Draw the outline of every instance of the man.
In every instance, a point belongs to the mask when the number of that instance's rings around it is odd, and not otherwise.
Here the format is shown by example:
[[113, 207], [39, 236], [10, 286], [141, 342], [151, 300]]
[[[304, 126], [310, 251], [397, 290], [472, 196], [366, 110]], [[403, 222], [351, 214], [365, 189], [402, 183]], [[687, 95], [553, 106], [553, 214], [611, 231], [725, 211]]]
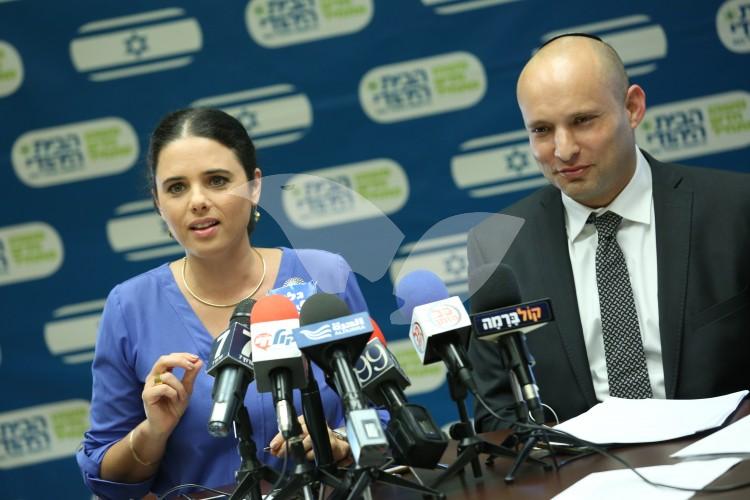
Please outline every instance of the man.
[[[527, 221], [505, 257], [499, 254], [504, 245], [499, 232], [488, 222], [471, 230], [468, 250], [470, 271], [484, 264], [502, 261], [514, 269], [525, 301], [550, 297], [556, 321], [530, 334], [527, 339], [542, 400], [564, 421], [585, 411], [606, 397], [704, 398], [750, 388], [750, 175], [661, 163], [636, 147], [634, 132], [645, 114], [645, 92], [637, 85], [630, 85], [621, 60], [608, 44], [587, 35], [565, 35], [546, 44], [528, 62], [517, 81], [517, 97], [535, 158], [551, 186], [544, 187], [504, 211]], [[469, 350], [481, 392], [490, 405], [515, 420], [510, 382], [496, 344], [472, 339]], [[508, 427], [477, 404], [474, 418], [478, 432]]]

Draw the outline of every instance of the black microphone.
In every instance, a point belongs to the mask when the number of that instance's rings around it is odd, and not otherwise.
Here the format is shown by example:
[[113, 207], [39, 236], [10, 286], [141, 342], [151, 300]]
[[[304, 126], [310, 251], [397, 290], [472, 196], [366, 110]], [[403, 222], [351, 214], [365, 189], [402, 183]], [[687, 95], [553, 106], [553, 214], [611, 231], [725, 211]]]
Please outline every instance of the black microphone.
[[294, 331], [294, 337], [299, 348], [311, 359], [323, 369], [327, 376], [332, 376], [335, 387], [342, 399], [346, 416], [347, 436], [356, 464], [361, 467], [378, 467], [387, 460], [386, 452], [388, 444], [375, 409], [365, 407], [365, 401], [352, 367], [356, 362], [373, 331], [368, 313], [351, 314], [347, 305], [335, 295], [317, 293], [306, 300], [300, 311], [300, 327]]
[[254, 299], [245, 299], [237, 305], [230, 320], [229, 328], [215, 339], [209, 358], [208, 374], [216, 378], [212, 391], [213, 404], [208, 424], [209, 433], [216, 437], [226, 437], [239, 407], [244, 399], [247, 386], [254, 378], [251, 350], [250, 313], [255, 303]]
[[[394, 356], [378, 338], [374, 336], [368, 343], [354, 369], [363, 392], [375, 405], [387, 407], [392, 417], [385, 431], [397, 462], [415, 467], [435, 468], [449, 442], [425, 408], [415, 404], [408, 403], [403, 390], [410, 385], [409, 379]], [[373, 322], [376, 332], [380, 328]]]
[[422, 364], [430, 364], [442, 360], [452, 375], [462, 382], [465, 387], [475, 394], [478, 390], [465, 349], [468, 342], [471, 326], [468, 314], [459, 297], [455, 296], [450, 297], [444, 284], [438, 276], [428, 270], [415, 270], [406, 275], [396, 286], [395, 295], [402, 314], [406, 317], [411, 316], [410, 338]]
[[533, 421], [540, 424], [544, 424], [544, 412], [533, 370], [534, 360], [527, 348], [525, 333], [543, 326], [554, 319], [550, 299], [545, 299], [522, 303], [518, 283], [513, 270], [505, 264], [485, 264], [473, 271], [469, 278], [473, 330], [475, 339], [497, 342], [501, 348], [502, 360], [510, 375], [512, 389], [517, 402], [525, 405]]

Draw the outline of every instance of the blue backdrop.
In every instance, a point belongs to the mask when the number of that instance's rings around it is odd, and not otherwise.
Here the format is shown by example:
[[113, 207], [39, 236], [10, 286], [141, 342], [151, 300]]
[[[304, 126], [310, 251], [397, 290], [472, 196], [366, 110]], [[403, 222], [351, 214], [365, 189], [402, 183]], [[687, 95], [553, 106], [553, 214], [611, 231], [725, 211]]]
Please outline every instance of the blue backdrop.
[[457, 418], [439, 365], [420, 366], [410, 347], [405, 326], [392, 323], [394, 278], [415, 267], [427, 267], [440, 274], [454, 294], [466, 293], [465, 232], [483, 212], [497, 211], [545, 182], [530, 155], [514, 93], [517, 74], [535, 47], [560, 31], [586, 31], [599, 34], [619, 50], [633, 81], [645, 87], [650, 110], [638, 132], [638, 143], [660, 159], [750, 172], [750, 0], [683, 2], [634, 2], [465, 0], [263, 0], [215, 2], [41, 2], [0, 0], [0, 192], [5, 203], [0, 213], [0, 298], [4, 314], [0, 334], [0, 496], [13, 499], [38, 498], [50, 491], [63, 498], [87, 498], [73, 455], [87, 424], [92, 348], [104, 298], [115, 284], [180, 255], [152, 208], [146, 187], [143, 157], [149, 132], [164, 113], [185, 106], [218, 106], [238, 116], [256, 141], [265, 175], [307, 173], [319, 177], [267, 178], [255, 245], [316, 246], [343, 253], [357, 272], [370, 308], [414, 382], [410, 397], [429, 408], [441, 424]]

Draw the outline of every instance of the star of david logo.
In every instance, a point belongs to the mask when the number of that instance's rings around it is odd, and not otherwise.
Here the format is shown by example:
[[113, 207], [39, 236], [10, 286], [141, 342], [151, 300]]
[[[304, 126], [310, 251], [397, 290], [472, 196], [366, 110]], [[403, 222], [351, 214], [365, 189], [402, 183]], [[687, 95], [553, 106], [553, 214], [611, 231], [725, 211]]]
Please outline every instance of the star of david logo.
[[136, 56], [134, 57], [139, 57], [149, 49], [146, 37], [136, 33], [134, 33], [125, 40], [126, 50], [127, 53]]
[[242, 124], [248, 132], [254, 128], [258, 126], [258, 121], [256, 113], [246, 108], [244, 108], [238, 113], [236, 117]]
[[446, 258], [445, 258], [443, 262], [445, 271], [449, 274], [453, 275], [459, 278], [465, 274], [467, 270], [467, 264], [466, 259], [457, 253], [453, 253]]
[[520, 173], [527, 169], [529, 165], [527, 155], [520, 151], [515, 148], [512, 152], [505, 157], [506, 163], [508, 169], [517, 173]]

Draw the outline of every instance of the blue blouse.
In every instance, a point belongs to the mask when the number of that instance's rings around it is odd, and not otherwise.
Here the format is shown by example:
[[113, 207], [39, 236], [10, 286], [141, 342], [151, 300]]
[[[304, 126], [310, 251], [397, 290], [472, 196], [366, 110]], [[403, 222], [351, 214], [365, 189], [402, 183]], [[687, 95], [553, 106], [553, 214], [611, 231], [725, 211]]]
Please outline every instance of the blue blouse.
[[[151, 491], [160, 494], [177, 485], [191, 483], [217, 487], [235, 483], [234, 474], [241, 464], [234, 436], [219, 439], [208, 434], [207, 425], [212, 404], [211, 393], [214, 379], [205, 372], [213, 340], [180, 291], [167, 263], [116, 286], [108, 296], [100, 322], [92, 368], [93, 383], [89, 429], [76, 456], [86, 485], [101, 498], [139, 498]], [[196, 379], [188, 407], [167, 442], [165, 452], [156, 475], [141, 483], [117, 483], [100, 478], [100, 465], [107, 450], [146, 418], [141, 395], [145, 379], [158, 357], [173, 352], [191, 352], [203, 359], [203, 367]], [[366, 311], [367, 307], [351, 268], [341, 256], [318, 250], [296, 250], [282, 248], [282, 258], [274, 289], [288, 282], [315, 281], [321, 291], [338, 294], [354, 312]], [[259, 460], [277, 469], [282, 463], [263, 449], [278, 432], [271, 393], [259, 394], [253, 381], [248, 388], [244, 403], [250, 415]], [[318, 382], [327, 420], [331, 429], [344, 425], [344, 413], [340, 398], [325, 381], [322, 371], [314, 365], [314, 374]], [[295, 407], [301, 416], [299, 392], [295, 390]], [[182, 378], [182, 369], [174, 369], [175, 376]]]

